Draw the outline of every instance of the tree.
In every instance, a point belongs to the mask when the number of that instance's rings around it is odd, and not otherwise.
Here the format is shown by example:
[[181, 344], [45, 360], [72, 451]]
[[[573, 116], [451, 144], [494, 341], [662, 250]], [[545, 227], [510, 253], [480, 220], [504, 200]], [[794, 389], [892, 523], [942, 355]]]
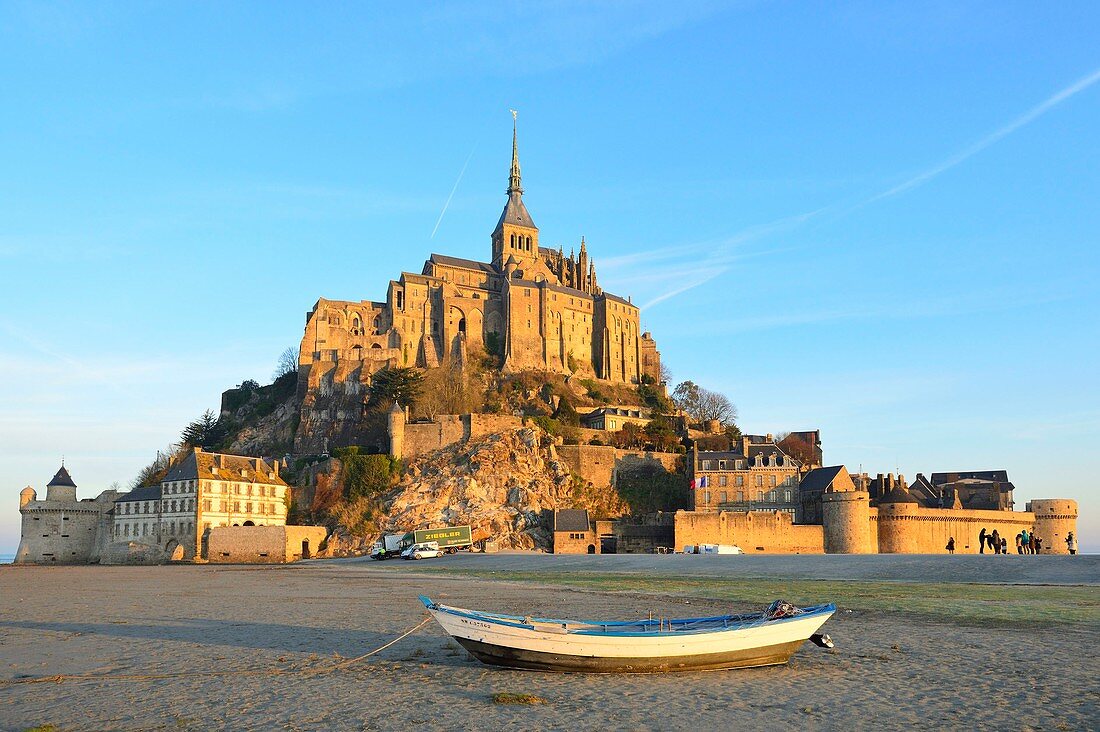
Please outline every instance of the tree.
[[277, 380], [288, 374], [292, 373], [296, 374], [298, 370], [298, 350], [292, 347], [288, 347], [279, 355], [273, 376], [273, 380]]
[[660, 365], [660, 371], [659, 375], [660, 379], [660, 383], [665, 384], [670, 383], [674, 375], [666, 363], [662, 361]]
[[206, 448], [215, 446], [224, 436], [225, 431], [219, 420], [215, 415], [213, 411], [208, 409], [197, 419], [188, 424], [182, 432], [180, 438], [181, 448], [196, 447]]
[[731, 423], [735, 421], [737, 416], [737, 410], [730, 400], [723, 394], [703, 388], [691, 381], [685, 381], [677, 385], [672, 395], [672, 399], [675, 405], [684, 411], [697, 422], [703, 422], [716, 419], [723, 423]]
[[405, 367], [386, 367], [375, 373], [372, 378], [368, 393], [368, 404], [372, 406], [392, 404], [396, 400], [402, 407], [411, 407], [420, 396], [423, 385], [424, 377], [417, 368]]

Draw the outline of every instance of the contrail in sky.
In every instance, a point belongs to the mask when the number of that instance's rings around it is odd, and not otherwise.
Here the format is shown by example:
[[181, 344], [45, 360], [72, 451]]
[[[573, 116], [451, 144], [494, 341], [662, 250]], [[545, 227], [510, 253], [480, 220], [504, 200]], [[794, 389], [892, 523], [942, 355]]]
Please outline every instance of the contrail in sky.
[[[841, 213], [849, 213], [864, 206], [915, 188], [956, 166], [1041, 116], [1053, 108], [1100, 81], [1100, 68], [1061, 90], [1002, 127], [938, 164], [904, 182], [872, 196], [852, 206]], [[642, 309], [649, 307], [701, 285], [718, 276], [719, 272], [708, 277], [665, 293], [648, 302]], [[784, 221], [793, 221], [793, 226], [799, 226], [818, 214], [836, 208], [835, 204]], [[761, 233], [767, 233], [769, 228], [765, 227]]]
[[1009, 123], [935, 166], [904, 182], [866, 200], [855, 207], [868, 204], [914, 188], [956, 166], [1020, 128], [1028, 124], [1059, 104], [1090, 87], [1100, 80], [1100, 68], [1058, 92]]
[[434, 240], [434, 236], [437, 231], [453, 197], [463, 177], [469, 163], [477, 147], [476, 142], [467, 158], [445, 203], [429, 238]]

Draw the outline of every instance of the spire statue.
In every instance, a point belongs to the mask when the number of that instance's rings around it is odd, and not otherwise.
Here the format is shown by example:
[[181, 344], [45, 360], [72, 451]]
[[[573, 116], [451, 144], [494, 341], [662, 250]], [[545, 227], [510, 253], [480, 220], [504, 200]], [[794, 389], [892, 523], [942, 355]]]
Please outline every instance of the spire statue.
[[508, 194], [517, 193], [522, 194], [523, 190], [521, 184], [521, 173], [518, 155], [517, 132], [517, 110], [510, 110], [513, 117], [513, 143], [512, 158], [509, 181], [509, 186], [507, 192]]

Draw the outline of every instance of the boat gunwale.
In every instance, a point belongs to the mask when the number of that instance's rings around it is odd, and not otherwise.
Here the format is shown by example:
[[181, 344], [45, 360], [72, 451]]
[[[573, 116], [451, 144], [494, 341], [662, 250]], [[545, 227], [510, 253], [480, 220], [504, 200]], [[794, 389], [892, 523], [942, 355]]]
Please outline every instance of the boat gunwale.
[[[804, 608], [798, 614], [781, 618], [765, 619], [762, 613], [657, 620], [615, 621], [576, 621], [560, 619], [531, 618], [529, 624], [524, 617], [490, 613], [438, 604], [423, 594], [418, 597], [428, 610], [502, 626], [537, 632], [559, 634], [563, 631], [571, 635], [630, 637], [663, 637], [721, 633], [753, 629], [822, 616], [830, 616], [836, 612], [836, 605], [832, 603]], [[685, 626], [690, 623], [711, 622], [736, 619], [737, 623], [722, 627], [694, 628], [684, 627], [667, 630], [636, 631], [616, 630], [625, 626], [635, 627], [649, 623], [679, 624]], [[533, 623], [539, 623], [556, 626], [554, 630], [538, 627]], [[589, 626], [583, 628], [569, 626]]]

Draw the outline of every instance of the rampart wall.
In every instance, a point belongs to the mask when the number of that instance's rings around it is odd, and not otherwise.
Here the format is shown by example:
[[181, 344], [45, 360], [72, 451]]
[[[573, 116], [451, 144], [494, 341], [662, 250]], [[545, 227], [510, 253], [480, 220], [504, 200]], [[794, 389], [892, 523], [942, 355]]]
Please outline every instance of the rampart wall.
[[316, 555], [327, 534], [327, 529], [322, 526], [257, 526], [253, 527], [235, 526], [231, 527], [215, 527], [210, 530], [207, 546], [207, 558], [210, 563], [285, 563]]
[[737, 545], [748, 554], [757, 553], [782, 554], [824, 554], [823, 526], [818, 525], [794, 525], [791, 514], [783, 512], [700, 512], [678, 511], [675, 516], [675, 548], [681, 552], [686, 545], [711, 544]]

